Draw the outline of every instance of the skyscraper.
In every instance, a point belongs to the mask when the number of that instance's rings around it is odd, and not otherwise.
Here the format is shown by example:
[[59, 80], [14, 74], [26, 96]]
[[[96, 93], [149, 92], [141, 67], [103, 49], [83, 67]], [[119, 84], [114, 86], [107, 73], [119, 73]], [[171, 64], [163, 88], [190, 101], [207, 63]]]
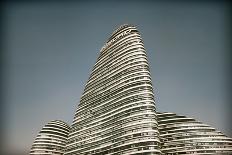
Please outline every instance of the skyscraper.
[[152, 83], [145, 49], [140, 35], [136, 28], [131, 25], [123, 25], [116, 30], [108, 40], [101, 50], [98, 59], [94, 66], [78, 105], [68, 138], [68, 142], [66, 146], [66, 155], [77, 154], [130, 154], [140, 154], [144, 153], [151, 154], [160, 154], [160, 145], [158, 128]]
[[62, 121], [58, 120], [52, 120], [43, 127], [37, 136], [34, 142], [30, 151], [30, 155], [50, 155], [54, 154], [59, 155], [63, 155], [64, 151], [65, 145], [66, 144], [69, 131], [69, 125]]
[[135, 26], [129, 25], [123, 25], [113, 32], [113, 33], [101, 50], [98, 59], [94, 66], [78, 105], [71, 128], [67, 124], [60, 121], [52, 121], [45, 126], [38, 135], [31, 149], [31, 154], [54, 154], [77, 155], [105, 155], [132, 154], [140, 155], [163, 154], [232, 154], [232, 139], [213, 128], [192, 118], [167, 112], [156, 112], [152, 83], [146, 53], [141, 37]]

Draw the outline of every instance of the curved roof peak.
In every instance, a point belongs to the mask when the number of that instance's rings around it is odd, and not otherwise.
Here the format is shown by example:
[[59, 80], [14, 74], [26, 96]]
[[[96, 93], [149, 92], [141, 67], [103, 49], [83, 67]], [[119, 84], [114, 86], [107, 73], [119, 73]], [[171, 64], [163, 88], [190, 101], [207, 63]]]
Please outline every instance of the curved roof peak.
[[131, 24], [123, 24], [119, 26], [112, 34], [112, 36], [119, 31], [127, 27], [135, 27], [135, 25]]

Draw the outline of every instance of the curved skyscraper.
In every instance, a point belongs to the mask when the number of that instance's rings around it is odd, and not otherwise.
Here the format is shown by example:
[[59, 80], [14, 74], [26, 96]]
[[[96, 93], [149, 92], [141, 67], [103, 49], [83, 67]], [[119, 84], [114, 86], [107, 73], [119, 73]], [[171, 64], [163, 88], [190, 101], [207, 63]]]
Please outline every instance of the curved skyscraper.
[[160, 113], [156, 113], [151, 77], [147, 57], [141, 36], [135, 26], [129, 25], [123, 25], [115, 30], [102, 49], [88, 80], [75, 113], [74, 120], [70, 127], [65, 123], [61, 121], [51, 121], [41, 130], [32, 146], [30, 154], [36, 154], [95, 155], [148, 155], [163, 154], [167, 155], [186, 154], [232, 154], [232, 139], [226, 136], [213, 128], [194, 119], [168, 112]]
[[165, 154], [203, 154], [232, 154], [232, 139], [227, 137], [222, 133], [207, 125], [195, 120], [196, 119], [186, 117], [186, 116], [177, 115], [174, 113], [164, 112], [166, 113], [157, 113], [159, 126], [160, 136], [162, 146], [161, 151]]
[[30, 155], [63, 155], [66, 142], [67, 142], [67, 139], [70, 127], [65, 122], [58, 120], [53, 120], [46, 124], [41, 130], [37, 136], [34, 142], [30, 151]]
[[146, 52], [140, 35], [137, 29], [131, 25], [123, 25], [115, 31], [103, 47], [90, 75], [74, 117], [73, 123], [72, 123], [65, 154], [68, 155], [77, 154], [79, 155], [102, 154], [160, 154], [160, 145], [154, 97]]

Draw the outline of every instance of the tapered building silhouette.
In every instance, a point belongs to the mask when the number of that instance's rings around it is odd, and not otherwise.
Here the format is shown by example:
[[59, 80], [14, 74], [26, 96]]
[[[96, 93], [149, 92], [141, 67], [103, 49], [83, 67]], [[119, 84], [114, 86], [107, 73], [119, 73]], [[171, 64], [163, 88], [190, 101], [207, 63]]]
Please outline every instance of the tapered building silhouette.
[[160, 154], [160, 145], [155, 105], [151, 79], [146, 53], [140, 34], [134, 26], [130, 25], [123, 25], [114, 32], [102, 49], [89, 78], [82, 95], [72, 123], [65, 154], [67, 155], [78, 154], [80, 155], [85, 154], [137, 154], [141, 153], [154, 154]]
[[52, 120], [43, 127], [37, 136], [34, 142], [30, 151], [30, 155], [63, 155], [70, 127], [69, 126], [69, 125], [62, 121], [58, 120]]
[[[178, 154], [232, 154], [232, 140], [213, 128], [194, 119], [172, 113], [156, 113], [156, 109], [151, 78], [146, 52], [140, 34], [134, 26], [130, 25], [121, 25], [111, 36], [103, 47], [90, 75], [79, 103], [73, 121], [69, 129], [68, 125], [62, 125], [62, 131], [60, 131], [60, 125], [56, 126], [50, 124], [42, 129], [31, 149], [31, 154], [38, 154], [38, 150], [42, 154], [48, 154], [53, 152], [53, 154], [78, 155], [123, 155], [133, 155]], [[67, 128], [64, 131], [63, 127]], [[56, 139], [51, 138], [56, 136]]]

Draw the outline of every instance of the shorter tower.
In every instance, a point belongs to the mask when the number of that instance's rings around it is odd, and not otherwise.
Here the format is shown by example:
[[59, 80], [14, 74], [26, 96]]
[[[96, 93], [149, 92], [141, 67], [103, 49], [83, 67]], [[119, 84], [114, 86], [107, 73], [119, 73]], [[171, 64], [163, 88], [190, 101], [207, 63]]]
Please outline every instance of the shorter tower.
[[34, 142], [30, 151], [30, 155], [63, 155], [65, 146], [70, 128], [69, 125], [62, 121], [58, 120], [52, 120], [44, 126], [37, 136]]
[[222, 133], [207, 125], [195, 120], [196, 119], [186, 117], [186, 116], [177, 115], [174, 113], [164, 112], [166, 113], [157, 113], [159, 127], [161, 144], [161, 149], [162, 153], [167, 154], [224, 154], [232, 154], [232, 139], [226, 136]]

